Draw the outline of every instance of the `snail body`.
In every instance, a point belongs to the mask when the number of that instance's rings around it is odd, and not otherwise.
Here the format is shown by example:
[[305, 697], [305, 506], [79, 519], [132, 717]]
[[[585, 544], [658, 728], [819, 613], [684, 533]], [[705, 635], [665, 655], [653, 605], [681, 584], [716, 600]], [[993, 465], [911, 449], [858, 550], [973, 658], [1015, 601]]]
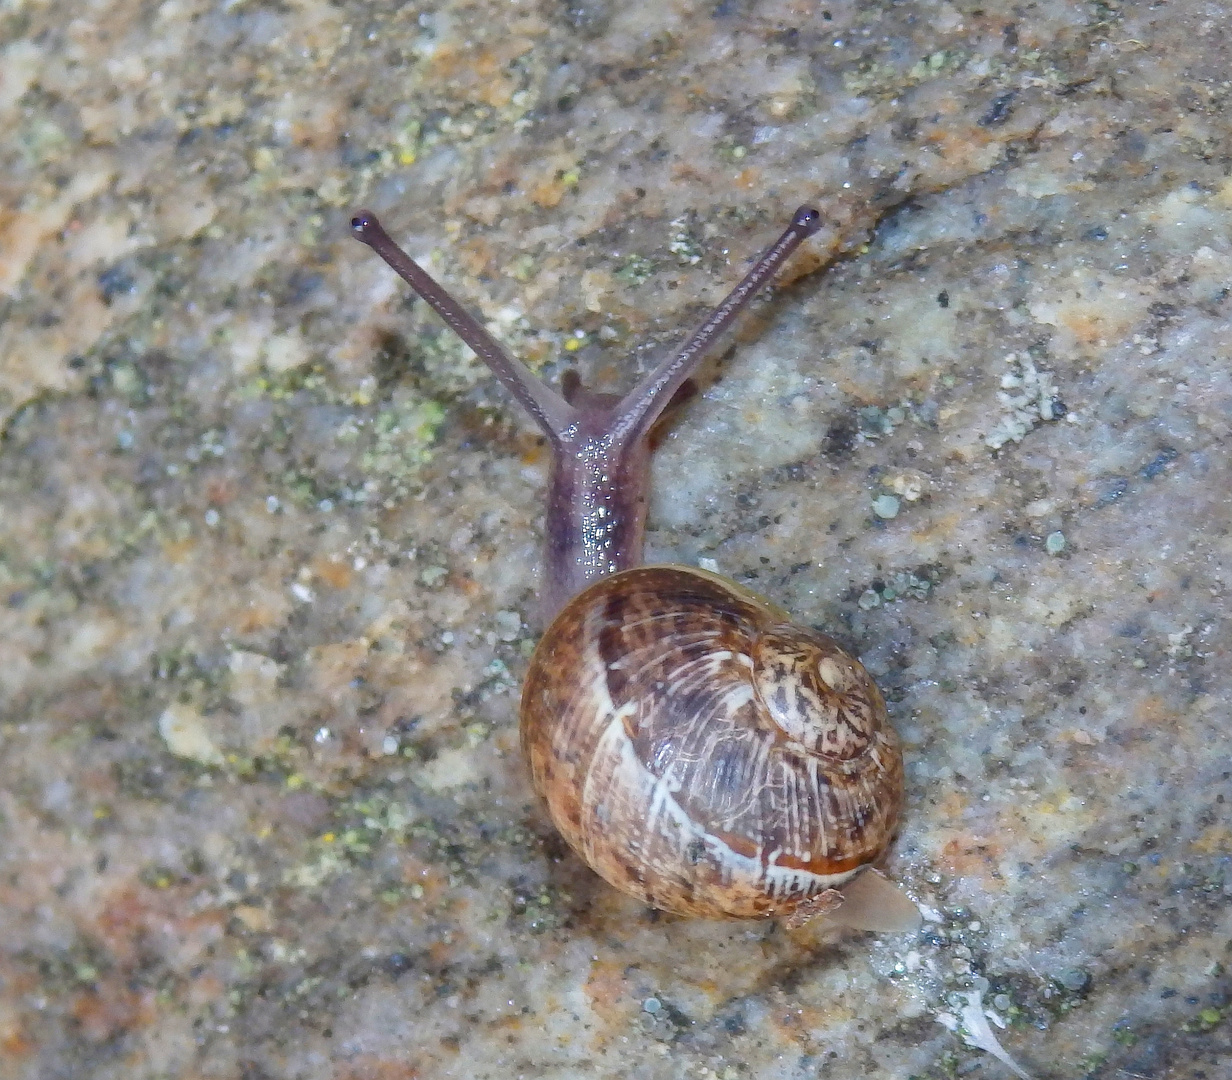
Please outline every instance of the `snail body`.
[[726, 578], [690, 567], [641, 565], [650, 461], [649, 432], [714, 342], [803, 241], [820, 227], [819, 212], [803, 206], [780, 237], [681, 348], [622, 397], [593, 393], [567, 372], [559, 395], [513, 358], [430, 276], [395, 245], [370, 213], [357, 214], [351, 226], [467, 342], [539, 425], [552, 446], [541, 604], [547, 628], [531, 659], [521, 701], [521, 740], [535, 786], [562, 835], [588, 865], [615, 887], [665, 911], [704, 917], [784, 918], [792, 925], [822, 912], [868, 909], [848, 923], [871, 929], [906, 930], [919, 922], [915, 906], [869, 867], [884, 854], [894, 835], [902, 803], [903, 769], [899, 744], [876, 686], [860, 663], [824, 634], [795, 624], [780, 608]]

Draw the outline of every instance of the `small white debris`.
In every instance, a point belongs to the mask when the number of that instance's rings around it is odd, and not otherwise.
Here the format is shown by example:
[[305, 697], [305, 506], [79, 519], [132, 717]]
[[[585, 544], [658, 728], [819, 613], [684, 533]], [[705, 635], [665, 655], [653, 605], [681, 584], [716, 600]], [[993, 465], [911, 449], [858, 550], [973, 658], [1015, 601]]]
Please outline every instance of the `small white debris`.
[[999, 1043], [989, 1023], [982, 1005], [982, 995], [977, 991], [966, 994], [968, 1004], [961, 1009], [962, 1035], [965, 1042], [989, 1053], [1008, 1067], [1022, 1080], [1031, 1080], [1029, 1074], [1018, 1065]]
[[211, 739], [207, 731], [205, 718], [196, 710], [187, 705], [177, 703], [169, 706], [160, 716], [158, 722], [159, 732], [168, 748], [175, 756], [207, 765], [219, 765], [223, 763], [223, 756]]
[[888, 520], [896, 517], [900, 507], [900, 500], [893, 495], [883, 494], [873, 500], [872, 508], [877, 517]]
[[442, 584], [448, 575], [448, 570], [446, 566], [434, 565], [425, 568], [420, 574], [420, 580], [426, 587], [435, 588]]
[[1012, 366], [1010, 372], [1002, 376], [1000, 384], [1003, 389], [996, 394], [1005, 412], [985, 436], [984, 443], [992, 449], [999, 449], [1009, 441], [1018, 442], [1041, 421], [1054, 419], [1052, 403], [1058, 392], [1050, 372], [1038, 370], [1029, 355], [1012, 353], [1004, 359]]
[[696, 241], [690, 233], [688, 216], [683, 216], [671, 222], [670, 226], [671, 230], [668, 247], [671, 252], [676, 255], [681, 263], [687, 265], [694, 265], [701, 260], [702, 252]]
[[437, 792], [453, 789], [478, 781], [479, 775], [476, 763], [476, 757], [472, 748], [466, 746], [444, 751], [431, 761], [417, 767], [413, 777], [418, 786]]
[[521, 631], [522, 621], [520, 616], [516, 611], [508, 610], [500, 610], [495, 613], [494, 620], [496, 637], [505, 642], [511, 642], [517, 639]]
[[1186, 640], [1194, 633], [1194, 627], [1188, 624], [1176, 633], [1167, 634], [1168, 644], [1165, 651], [1172, 661], [1191, 659], [1194, 654], [1193, 646]]
[[926, 484], [926, 480], [923, 474], [913, 471], [905, 471], [894, 476], [890, 481], [888, 487], [897, 495], [909, 502], [914, 502], [919, 500], [923, 494]]
[[703, 557], [698, 559], [698, 566], [705, 571], [716, 574], [720, 573], [719, 563], [714, 559]]
[[290, 585], [290, 591], [296, 600], [306, 604], [311, 603], [314, 599], [314, 594], [311, 588], [301, 582], [296, 582]]

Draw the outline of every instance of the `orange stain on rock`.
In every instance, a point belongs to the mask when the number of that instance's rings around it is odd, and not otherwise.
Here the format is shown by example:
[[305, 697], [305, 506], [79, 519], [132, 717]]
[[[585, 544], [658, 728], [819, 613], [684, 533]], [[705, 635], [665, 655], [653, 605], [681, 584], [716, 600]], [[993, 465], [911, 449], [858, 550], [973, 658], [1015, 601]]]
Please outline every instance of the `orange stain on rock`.
[[854, 1012], [837, 1000], [824, 1009], [813, 1006], [800, 1006], [785, 1000], [779, 1008], [770, 1010], [768, 1017], [771, 1026], [783, 1043], [792, 1043], [803, 1046], [811, 1046], [813, 1042], [812, 1032], [825, 1029], [839, 1023], [852, 1020]]
[[1134, 739], [1149, 740], [1158, 733], [1165, 733], [1183, 743], [1185, 728], [1174, 711], [1169, 708], [1165, 700], [1158, 695], [1148, 694], [1135, 702], [1122, 727], [1122, 739], [1129, 733]]
[[29, 1037], [25, 1031], [20, 1017], [13, 1015], [0, 1018], [0, 1054], [12, 1061], [30, 1056], [37, 1044]]
[[613, 961], [596, 959], [592, 961], [589, 974], [583, 990], [593, 1010], [604, 1019], [611, 1020], [615, 1012], [626, 1013], [630, 1001], [631, 985], [625, 974], [626, 964]]
[[761, 183], [761, 174], [759, 169], [753, 167], [749, 167], [744, 169], [735, 176], [735, 186], [748, 190], [758, 187]]
[[633, 987], [626, 975], [627, 963], [610, 960], [597, 959], [592, 961], [587, 979], [582, 988], [591, 1009], [604, 1026], [595, 1031], [595, 1044], [601, 1046], [624, 1034], [641, 1006], [633, 997]]
[[1219, 824], [1207, 827], [1190, 845], [1193, 850], [1204, 855], [1212, 855], [1232, 853], [1232, 830], [1226, 825]]
[[353, 577], [352, 567], [342, 560], [330, 559], [317, 559], [312, 566], [312, 571], [318, 580], [332, 588], [339, 589], [345, 588], [351, 584]]
[[477, 277], [489, 274], [494, 264], [494, 254], [491, 245], [484, 239], [480, 237], [474, 237], [455, 248], [457, 258], [469, 275]]
[[176, 565], [180, 565], [187, 561], [196, 545], [196, 541], [192, 537], [179, 540], [167, 541], [163, 546], [163, 553], [169, 562]]
[[450, 44], [439, 44], [433, 51], [428, 68], [428, 77], [432, 79], [449, 79], [455, 77], [463, 71], [470, 58], [462, 49]]
[[937, 805], [937, 813], [943, 821], [951, 822], [958, 819], [969, 805], [969, 799], [960, 791], [949, 791], [942, 797]]
[[547, 455], [547, 448], [546, 443], [535, 442], [529, 445], [523, 450], [520, 456], [520, 460], [522, 464], [530, 466], [538, 465], [545, 462]]
[[330, 702], [338, 702], [351, 688], [352, 681], [361, 673], [368, 655], [369, 647], [364, 640], [354, 640], [317, 646], [309, 651], [309, 675], [313, 690]]
[[102, 1042], [136, 1029], [149, 1027], [158, 1018], [153, 991], [136, 992], [128, 989], [123, 978], [112, 977], [100, 981], [93, 987], [74, 996], [70, 1011], [84, 1037], [93, 1042]]
[[189, 1007], [199, 1009], [221, 1001], [226, 991], [226, 987], [219, 977], [213, 974], [206, 973], [190, 982], [185, 991], [183, 1003]]
[[409, 857], [404, 860], [401, 871], [401, 879], [407, 886], [419, 886], [423, 891], [423, 896], [418, 899], [422, 902], [430, 902], [438, 900], [447, 892], [449, 883], [448, 875], [437, 868], [421, 862], [413, 857]]
[[447, 81], [456, 95], [463, 99], [499, 108], [509, 104], [518, 85], [512, 65], [515, 60], [533, 47], [533, 42], [525, 37], [511, 35], [477, 49], [449, 44], [439, 45], [432, 56], [429, 67], [430, 77]]
[[205, 498], [210, 506], [224, 506], [233, 501], [236, 495], [236, 486], [233, 480], [227, 477], [214, 476], [205, 484]]
[[211, 909], [190, 915], [183, 902], [184, 896], [179, 888], [155, 889], [140, 885], [127, 884], [108, 896], [89, 929], [106, 947], [117, 966], [130, 965], [139, 961], [151, 938], [160, 938], [166, 943], [174, 942], [177, 955], [193, 960], [221, 936], [226, 913], [219, 909]]
[[439, 939], [428, 947], [428, 959], [431, 966], [442, 967], [448, 963], [453, 955], [454, 951], [452, 944]]
[[251, 634], [268, 628], [277, 624], [282, 618], [282, 611], [271, 606], [258, 603], [253, 603], [241, 613], [235, 627], [240, 634]]
[[553, 175], [536, 183], [529, 188], [528, 194], [532, 202], [544, 209], [551, 209], [557, 206], [562, 200], [567, 188], [560, 177]]
[[1003, 852], [1001, 846], [983, 837], [963, 831], [951, 833], [951, 838], [945, 842], [940, 851], [938, 862], [946, 873], [954, 876], [971, 877], [986, 881], [994, 877]]

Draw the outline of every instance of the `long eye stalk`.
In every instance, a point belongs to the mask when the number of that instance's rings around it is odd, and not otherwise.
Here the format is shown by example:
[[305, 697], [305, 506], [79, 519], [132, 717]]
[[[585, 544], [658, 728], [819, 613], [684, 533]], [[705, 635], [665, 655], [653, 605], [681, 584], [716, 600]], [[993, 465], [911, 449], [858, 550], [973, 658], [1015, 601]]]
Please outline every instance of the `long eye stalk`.
[[370, 247], [427, 302], [479, 357], [554, 442], [576, 421], [575, 411], [558, 393], [544, 383], [519, 361], [508, 355], [482, 325], [461, 306], [451, 295], [393, 241], [373, 214], [362, 210], [350, 222], [355, 237]]
[[[361, 210], [350, 222], [354, 236], [374, 250], [478, 355], [555, 443], [562, 439], [577, 420], [576, 410], [521, 363], [508, 355], [480, 323], [393, 241], [373, 213]], [[612, 413], [612, 432], [633, 427], [644, 434], [659, 416], [683, 383], [695, 370], [708, 351], [806, 238], [814, 234], [822, 224], [818, 210], [805, 206], [797, 210], [790, 225], [776, 242], [760, 257], [739, 284], [687, 339], [680, 349], [627, 393]]]
[[581, 392], [575, 376], [566, 382], [567, 400], [506, 353], [495, 340], [447, 291], [395, 244], [372, 214], [363, 211], [352, 219], [352, 232], [386, 261], [483, 360], [547, 435], [554, 449], [545, 526], [545, 558], [540, 597], [545, 623], [573, 596], [592, 581], [641, 564], [649, 478], [648, 432], [716, 341], [808, 236], [820, 228], [820, 213], [802, 206], [781, 236], [753, 265], [744, 278], [672, 355], [620, 399]]

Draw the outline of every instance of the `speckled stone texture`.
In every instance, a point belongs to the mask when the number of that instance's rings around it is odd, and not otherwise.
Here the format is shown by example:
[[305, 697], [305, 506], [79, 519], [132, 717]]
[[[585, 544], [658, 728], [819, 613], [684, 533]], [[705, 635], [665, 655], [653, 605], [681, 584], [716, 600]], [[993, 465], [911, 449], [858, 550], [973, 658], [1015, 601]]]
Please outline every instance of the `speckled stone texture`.
[[[10, 1078], [667, 1078], [889, 1080], [1013, 1074], [964, 1038], [976, 992], [1006, 1050], [1037, 1080], [1227, 1080], [1232, 1058], [1232, 741], [1229, 737], [1232, 442], [1232, 7], [1209, 0], [1139, 3], [487, 0], [465, 3], [0, 0], [0, 1077]], [[908, 757], [906, 822], [889, 869], [926, 908], [918, 939], [666, 918], [614, 893], [567, 853], [532, 795], [517, 746], [516, 690], [530, 650], [545, 449], [467, 350], [346, 231], [351, 210], [366, 204], [521, 356], [553, 379], [575, 362], [593, 385], [624, 386], [713, 303], [806, 200], [828, 221], [667, 429], [656, 460], [650, 555], [719, 569], [837, 636], [862, 656], [883, 687]]]

